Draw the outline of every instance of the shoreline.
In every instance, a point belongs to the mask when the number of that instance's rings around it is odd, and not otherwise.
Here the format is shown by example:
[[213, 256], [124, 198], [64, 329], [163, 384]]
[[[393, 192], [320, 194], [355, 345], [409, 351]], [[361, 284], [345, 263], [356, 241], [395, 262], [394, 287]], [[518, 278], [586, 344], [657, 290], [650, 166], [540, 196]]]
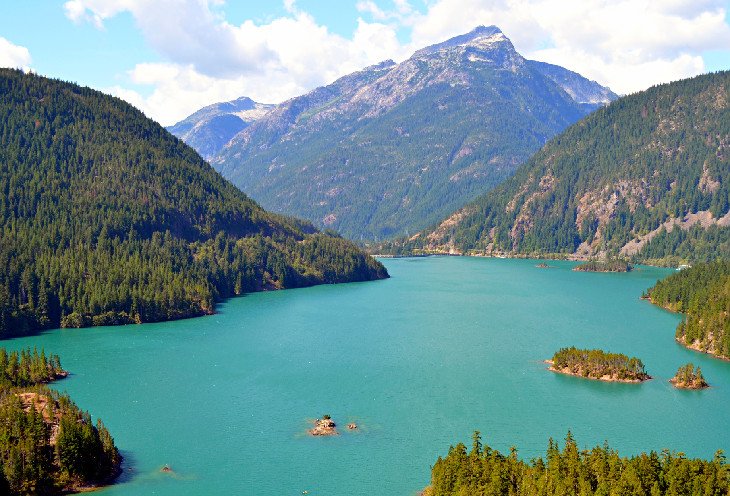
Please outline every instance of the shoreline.
[[695, 391], [701, 391], [699, 390], [709, 389], [711, 386], [708, 384], [704, 386], [697, 387], [689, 385], [686, 383], [681, 383], [675, 379], [677, 378], [674, 377], [668, 381], [675, 389]]
[[[544, 260], [579, 262], [588, 262], [596, 259], [594, 257], [572, 254], [571, 255], [551, 253], [545, 254], [539, 254], [535, 253], [529, 254], [505, 253], [464, 253], [440, 251], [433, 251], [435, 252], [413, 253], [400, 255], [386, 254], [369, 254], [375, 258], [389, 259], [412, 258], [441, 257], [495, 258], [498, 259], [516, 259], [533, 260], [537, 261]], [[672, 265], [656, 265], [643, 261], [631, 266], [641, 265], [654, 268], [671, 269], [676, 268]], [[632, 271], [641, 269], [634, 268]]]
[[[730, 362], [730, 358], [723, 355], [719, 355], [714, 353], [710, 351], [703, 350], [697, 342], [690, 344], [686, 344], [683, 339], [675, 336], [675, 340], [678, 344], [687, 349], [707, 355], [715, 359], [718, 359], [726, 362]], [[680, 312], [673, 312], [676, 313], [682, 313]]]
[[[715, 359], [730, 362], [730, 357], [719, 355], [711, 351], [702, 349], [699, 343], [695, 342], [688, 344], [681, 338], [675, 335], [675, 342], [684, 348], [707, 355]], [[653, 305], [664, 310], [676, 315], [686, 315], [685, 313], [677, 310], [667, 305], [662, 305], [654, 301], [650, 294], [645, 297], [640, 298], [647, 301]]]
[[[318, 282], [301, 286], [278, 288], [280, 287], [267, 287], [263, 286], [251, 291], [221, 297], [215, 300], [211, 310], [202, 310], [158, 320], [154, 320], [112, 323], [108, 323], [100, 325], [88, 325], [34, 329], [27, 333], [21, 334], [13, 334], [6, 336], [0, 338], [0, 342], [5, 341], [9, 341], [14, 339], [38, 336], [44, 333], [54, 331], [62, 331], [84, 329], [100, 327], [117, 327], [134, 326], [148, 324], [162, 323], [206, 317], [217, 315], [221, 306], [233, 299], [259, 293], [263, 293], [273, 291], [282, 291], [311, 288], [316, 286], [335, 285], [368, 282], [375, 282], [389, 279], [391, 277], [388, 273], [385, 277], [372, 279], [330, 282]], [[91, 320], [93, 315], [86, 316]]]
[[639, 384], [653, 379], [653, 377], [647, 374], [646, 379], [621, 379], [610, 376], [603, 376], [599, 378], [581, 375], [581, 374], [572, 372], [569, 368], [559, 369], [555, 368], [552, 360], [545, 360], [542, 362], [550, 365], [546, 370], [559, 374], [571, 376], [584, 379], [603, 382], [633, 384]]

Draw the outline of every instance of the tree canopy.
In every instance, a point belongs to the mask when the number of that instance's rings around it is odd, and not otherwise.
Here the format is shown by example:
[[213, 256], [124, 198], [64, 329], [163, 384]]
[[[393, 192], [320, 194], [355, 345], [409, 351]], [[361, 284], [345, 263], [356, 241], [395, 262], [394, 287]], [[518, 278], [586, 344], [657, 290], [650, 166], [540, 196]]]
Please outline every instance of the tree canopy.
[[228, 296], [265, 289], [289, 288], [324, 283], [370, 280], [388, 276], [383, 266], [340, 237], [317, 232], [310, 223], [268, 213], [219, 175], [190, 148], [126, 102], [91, 89], [14, 70], [2, 69], [0, 73], [0, 337], [25, 334], [38, 329], [158, 321], [213, 313], [215, 303]]

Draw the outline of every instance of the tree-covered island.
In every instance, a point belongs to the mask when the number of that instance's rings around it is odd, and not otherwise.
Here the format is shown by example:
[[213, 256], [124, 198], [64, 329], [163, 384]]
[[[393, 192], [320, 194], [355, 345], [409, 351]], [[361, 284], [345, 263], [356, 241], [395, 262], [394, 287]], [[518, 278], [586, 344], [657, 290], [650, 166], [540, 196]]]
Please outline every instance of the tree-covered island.
[[552, 359], [547, 361], [550, 365], [549, 370], [560, 373], [591, 379], [612, 382], [641, 382], [652, 378], [646, 373], [643, 362], [635, 357], [629, 357], [623, 354], [609, 353], [599, 349], [588, 350], [571, 347], [561, 349], [555, 353]]
[[593, 272], [628, 272], [634, 269], [628, 262], [621, 260], [608, 260], [604, 261], [600, 260], [590, 260], [573, 268], [574, 271]]
[[709, 386], [704, 377], [699, 366], [695, 367], [693, 363], [688, 363], [679, 368], [675, 376], [670, 381], [676, 388], [683, 389], [703, 389], [709, 387]]
[[100, 419], [93, 423], [88, 412], [81, 411], [66, 394], [61, 394], [44, 386], [49, 382], [66, 376], [67, 372], [62, 369], [59, 358], [54, 355], [46, 356], [44, 352], [25, 350], [8, 352], [0, 347], [0, 495], [58, 495], [85, 490], [110, 483], [120, 473], [121, 457], [110, 434]]

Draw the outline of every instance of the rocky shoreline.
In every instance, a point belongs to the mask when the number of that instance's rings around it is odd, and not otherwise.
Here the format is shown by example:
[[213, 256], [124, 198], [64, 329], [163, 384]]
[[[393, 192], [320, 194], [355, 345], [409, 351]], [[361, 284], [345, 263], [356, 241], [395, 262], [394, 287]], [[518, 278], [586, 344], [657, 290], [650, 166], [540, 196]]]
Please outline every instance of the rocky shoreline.
[[[337, 425], [329, 415], [323, 415], [322, 419], [315, 419], [313, 427], [306, 432], [313, 436], [335, 436], [340, 434], [337, 430]], [[349, 422], [346, 427], [349, 430], [356, 430], [360, 427], [354, 422]]]
[[549, 364], [548, 370], [556, 373], [573, 376], [585, 379], [607, 382], [611, 382], [637, 384], [652, 379], [652, 377], [648, 375], [642, 379], [624, 379], [620, 378], [616, 375], [604, 375], [600, 377], [595, 377], [588, 375], [584, 375], [582, 370], [573, 371], [568, 367], [560, 369], [555, 367], [552, 360], [545, 360], [544, 363]]

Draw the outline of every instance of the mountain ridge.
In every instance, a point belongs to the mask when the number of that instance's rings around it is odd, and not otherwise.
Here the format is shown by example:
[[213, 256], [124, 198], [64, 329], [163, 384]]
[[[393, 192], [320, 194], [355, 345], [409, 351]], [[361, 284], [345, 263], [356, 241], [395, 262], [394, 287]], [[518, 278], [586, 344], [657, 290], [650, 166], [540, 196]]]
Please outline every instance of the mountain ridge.
[[397, 252], [419, 251], [461, 254], [559, 255], [586, 258], [598, 256], [620, 256], [640, 261], [674, 265], [683, 261], [710, 261], [721, 255], [730, 253], [730, 116], [730, 72], [724, 71], [664, 84], [617, 100], [575, 124], [553, 139], [518, 170], [508, 181], [452, 214], [433, 227], [393, 243], [390, 247]]
[[[267, 208], [284, 213], [305, 216], [321, 227], [331, 228], [356, 239], [381, 239], [423, 228], [507, 177], [548, 139], [598, 106], [577, 102], [562, 86], [516, 52], [508, 38], [496, 27], [482, 27], [462, 36], [421, 50], [400, 64], [385, 62], [342, 77], [331, 84], [285, 102], [232, 138], [210, 164]], [[593, 84], [610, 99], [614, 93], [585, 79], [586, 86]]]
[[174, 125], [166, 127], [167, 130], [190, 145], [204, 158], [208, 160], [215, 156], [228, 141], [241, 131], [275, 107], [273, 104], [265, 104], [256, 102], [249, 98], [244, 96], [231, 101], [215, 103], [202, 108]]

